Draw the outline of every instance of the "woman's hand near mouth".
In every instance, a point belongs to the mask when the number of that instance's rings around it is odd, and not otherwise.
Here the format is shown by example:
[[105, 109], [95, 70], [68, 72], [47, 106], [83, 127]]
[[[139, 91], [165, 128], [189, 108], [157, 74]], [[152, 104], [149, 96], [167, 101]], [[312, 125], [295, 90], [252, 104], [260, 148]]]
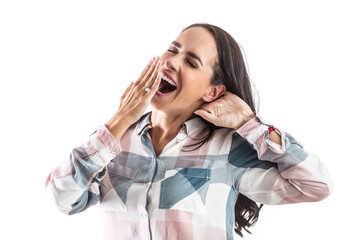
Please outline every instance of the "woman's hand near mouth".
[[[156, 92], [158, 88], [161, 81], [160, 75], [158, 74], [160, 66], [160, 62], [158, 57], [151, 60], [145, 68], [136, 82], [131, 82], [123, 94], [120, 100], [120, 106], [115, 114], [105, 125], [117, 141], [119, 140], [125, 131], [134, 123], [140, 118], [147, 108], [152, 98]], [[149, 92], [144, 90], [149, 87]]]

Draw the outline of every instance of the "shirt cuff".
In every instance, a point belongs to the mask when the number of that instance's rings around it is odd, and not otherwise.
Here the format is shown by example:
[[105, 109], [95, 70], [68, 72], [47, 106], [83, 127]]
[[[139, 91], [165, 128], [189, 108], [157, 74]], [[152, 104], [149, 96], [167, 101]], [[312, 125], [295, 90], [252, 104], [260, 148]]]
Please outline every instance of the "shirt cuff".
[[259, 128], [262, 124], [259, 118], [256, 115], [250, 119], [246, 122], [238, 129], [235, 131], [239, 134], [244, 138], [247, 138], [255, 129]]
[[103, 123], [93, 134], [90, 135], [89, 140], [85, 144], [85, 148], [88, 155], [95, 163], [101, 166], [106, 166], [113, 158], [119, 154], [121, 150], [119, 142], [116, 140]]
[[269, 139], [269, 134], [268, 130], [269, 126], [274, 126], [269, 121], [259, 116], [260, 115], [256, 115], [250, 119], [241, 126], [241, 127], [235, 131], [244, 138], [251, 144], [253, 145], [255, 149], [259, 151], [259, 155], [261, 155], [268, 149], [276, 153], [280, 154], [285, 152], [284, 132], [279, 129], [274, 127], [276, 132], [281, 136], [281, 145], [277, 144], [273, 142]]

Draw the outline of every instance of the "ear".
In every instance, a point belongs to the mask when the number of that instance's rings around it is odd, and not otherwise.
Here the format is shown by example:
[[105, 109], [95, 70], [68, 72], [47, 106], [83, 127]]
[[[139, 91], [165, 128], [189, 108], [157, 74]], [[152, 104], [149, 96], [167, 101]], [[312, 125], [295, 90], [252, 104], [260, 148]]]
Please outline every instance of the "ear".
[[215, 100], [216, 99], [220, 97], [224, 94], [225, 94], [226, 90], [226, 89], [225, 85], [222, 84], [220, 85], [211, 86], [211, 87], [206, 95], [203, 96], [203, 100], [206, 102], [210, 102]]

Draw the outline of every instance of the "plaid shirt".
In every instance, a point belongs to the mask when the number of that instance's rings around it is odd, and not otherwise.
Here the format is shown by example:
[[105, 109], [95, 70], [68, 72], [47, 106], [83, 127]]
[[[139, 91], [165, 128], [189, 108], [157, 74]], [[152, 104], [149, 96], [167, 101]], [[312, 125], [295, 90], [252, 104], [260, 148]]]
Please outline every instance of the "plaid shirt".
[[186, 146], [207, 135], [208, 129], [198, 116], [185, 122], [174, 139], [167, 144], [159, 156], [156, 156], [148, 131], [151, 127], [150, 112], [145, 114], [125, 132], [118, 142], [103, 124], [81, 146], [74, 148], [67, 160], [52, 171], [46, 182], [47, 188], [54, 198], [59, 209], [66, 214], [78, 213], [99, 202], [102, 216], [106, 223], [105, 227], [106, 239], [186, 239], [206, 240], [233, 239], [234, 231], [234, 206], [239, 192], [257, 202], [265, 204], [280, 204], [310, 201], [318, 201], [329, 195], [332, 189], [332, 181], [325, 166], [316, 155], [304, 151], [303, 146], [288, 133], [276, 127], [274, 128], [281, 136], [281, 146], [269, 140], [268, 123], [258, 115], [252, 118], [237, 130], [226, 128], [217, 129], [209, 141], [199, 148]]

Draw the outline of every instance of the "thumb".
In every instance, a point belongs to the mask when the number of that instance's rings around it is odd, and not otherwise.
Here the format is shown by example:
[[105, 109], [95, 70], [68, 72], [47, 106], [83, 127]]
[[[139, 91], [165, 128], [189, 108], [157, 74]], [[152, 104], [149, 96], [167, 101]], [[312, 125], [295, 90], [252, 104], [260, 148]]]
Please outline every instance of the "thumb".
[[204, 110], [196, 110], [194, 113], [198, 115], [203, 118], [209, 122], [213, 122], [214, 118], [213, 114], [210, 113]]

